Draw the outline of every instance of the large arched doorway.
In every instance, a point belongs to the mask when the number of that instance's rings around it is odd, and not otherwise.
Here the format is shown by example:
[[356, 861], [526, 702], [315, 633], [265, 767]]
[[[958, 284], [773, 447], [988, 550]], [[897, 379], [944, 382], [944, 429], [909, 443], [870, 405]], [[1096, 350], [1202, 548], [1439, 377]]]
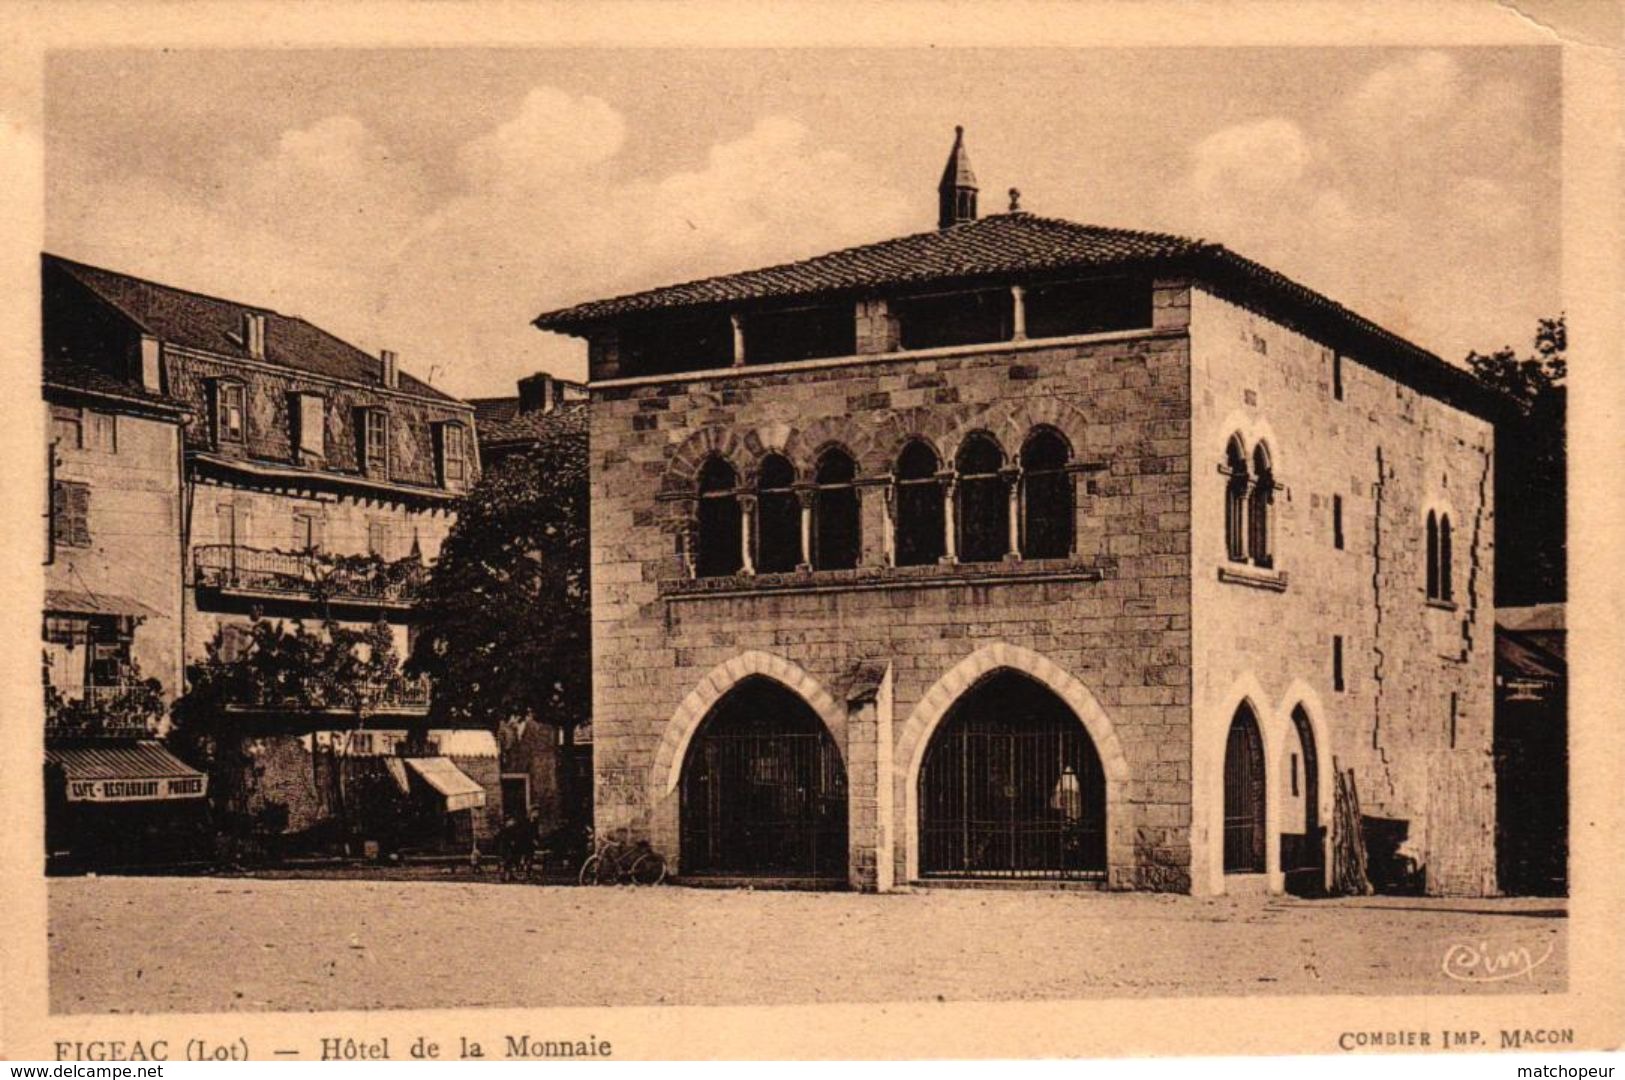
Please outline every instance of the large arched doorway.
[[1320, 823], [1318, 753], [1312, 726], [1302, 705], [1294, 707], [1286, 751], [1285, 772], [1286, 789], [1282, 794], [1281, 841], [1281, 868], [1284, 874], [1286, 891], [1296, 895], [1311, 896], [1324, 892], [1324, 829]]
[[680, 867], [683, 874], [845, 879], [847, 870], [847, 785], [839, 750], [816, 712], [796, 694], [772, 679], [753, 677], [743, 680], [718, 701], [693, 735], [682, 770], [680, 804]]
[[1106, 805], [1104, 776], [1098, 753], [1079, 719], [1059, 697], [1035, 680], [1008, 669], [993, 673], [963, 695], [947, 713], [926, 748], [919, 776], [919, 871], [922, 877], [979, 877], [1104, 878], [1106, 868]]
[[1224, 873], [1264, 873], [1266, 869], [1265, 841], [1266, 829], [1265, 763], [1261, 737], [1256, 717], [1248, 704], [1242, 703], [1234, 714], [1227, 738], [1224, 773]]

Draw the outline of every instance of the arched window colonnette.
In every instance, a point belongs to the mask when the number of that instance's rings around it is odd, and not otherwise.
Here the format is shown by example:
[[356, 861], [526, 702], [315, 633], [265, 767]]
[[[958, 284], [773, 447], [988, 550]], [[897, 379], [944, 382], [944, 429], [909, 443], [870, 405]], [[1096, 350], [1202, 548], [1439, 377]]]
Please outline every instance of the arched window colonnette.
[[1429, 510], [1426, 519], [1426, 562], [1425, 575], [1427, 599], [1444, 603], [1452, 603], [1454, 598], [1453, 583], [1453, 543], [1451, 519], [1448, 514]]
[[896, 564], [902, 566], [930, 564], [946, 556], [956, 563], [987, 563], [1014, 557], [1033, 559], [1069, 557], [1073, 550], [1075, 499], [1071, 449], [1054, 430], [1042, 426], [1028, 436], [1013, 468], [998, 441], [984, 431], [969, 434], [960, 445], [948, 475], [938, 474], [936, 454], [921, 440], [911, 441], [899, 456], [894, 475], [893, 502]]
[[1227, 555], [1232, 562], [1250, 563], [1264, 569], [1274, 568], [1275, 562], [1274, 495], [1279, 486], [1270, 450], [1265, 442], [1258, 443], [1249, 456], [1243, 438], [1237, 433], [1227, 443], [1224, 463], [1220, 470], [1225, 476], [1225, 530]]
[[818, 456], [813, 484], [799, 483], [792, 462], [781, 453], [770, 453], [761, 460], [754, 488], [741, 493], [735, 469], [720, 457], [710, 457], [700, 471], [696, 488], [697, 507], [691, 569], [696, 577], [722, 577], [745, 573], [786, 573], [811, 569], [851, 569], [858, 565], [860, 550], [860, 520], [856, 463], [846, 451], [833, 446]]
[[[987, 563], [1013, 559], [1066, 559], [1073, 553], [1075, 528], [1075, 467], [1069, 443], [1054, 429], [1042, 425], [1029, 432], [1013, 462], [994, 436], [982, 431], [965, 436], [947, 469], [933, 446], [921, 436], [908, 440], [898, 455], [885, 493], [887, 562], [902, 567], [957, 563]], [[741, 485], [737, 469], [718, 454], [702, 464], [694, 489], [695, 517], [689, 553], [690, 573], [702, 577], [856, 569], [862, 560], [860, 478], [855, 458], [841, 446], [830, 445], [812, 459], [809, 478], [782, 452], [770, 452], [759, 461], [754, 482]]]

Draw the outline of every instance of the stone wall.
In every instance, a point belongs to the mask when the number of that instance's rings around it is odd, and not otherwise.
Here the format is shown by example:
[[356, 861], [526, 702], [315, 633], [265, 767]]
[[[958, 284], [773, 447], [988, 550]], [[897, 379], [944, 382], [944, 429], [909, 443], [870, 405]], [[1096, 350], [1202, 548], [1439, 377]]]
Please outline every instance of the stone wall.
[[[887, 666], [892, 735], [892, 853], [897, 881], [913, 876], [916, 774], [931, 718], [979, 671], [1014, 665], [1047, 682], [1084, 713], [1109, 774], [1110, 882], [1117, 887], [1187, 888], [1190, 748], [1188, 345], [1176, 318], [1160, 330], [1074, 341], [935, 350], [929, 354], [707, 377], [684, 376], [594, 388], [591, 424], [596, 815], [600, 833], [627, 826], [670, 856], [677, 853], [677, 777], [686, 743], [706, 707], [742, 676], [766, 673], [791, 685], [823, 716], [849, 764], [849, 779], [877, 776], [884, 754], [848, 741], [846, 687], [862, 664]], [[925, 436], [946, 462], [965, 433], [987, 429], [1011, 455], [1036, 423], [1050, 423], [1070, 441], [1078, 464], [1075, 556], [1064, 560], [895, 569], [884, 566], [885, 476], [906, 437]], [[806, 480], [816, 453], [831, 442], [846, 446], [859, 463], [863, 554], [859, 570], [692, 582], [683, 555], [693, 476], [708, 453], [726, 456], [747, 483], [768, 450], [784, 451]], [[854, 828], [888, 808], [873, 790], [854, 811]], [[881, 709], [861, 700], [855, 706], [874, 725]]]
[[[1321, 767], [1321, 822], [1331, 820], [1332, 762], [1355, 772], [1364, 814], [1404, 829], [1402, 854], [1418, 862], [1429, 892], [1480, 895], [1494, 891], [1492, 728], [1492, 437], [1490, 424], [1403, 386], [1346, 356], [1340, 361], [1343, 398], [1335, 396], [1332, 351], [1255, 313], [1196, 289], [1192, 301], [1192, 573], [1195, 759], [1194, 886], [1200, 891], [1222, 891], [1222, 784], [1225, 735], [1238, 703], [1251, 702], [1264, 734], [1268, 781], [1269, 875], [1280, 886], [1277, 834], [1289, 800], [1286, 775], [1294, 706], [1310, 716]], [[1226, 559], [1223, 464], [1227, 440], [1239, 432], [1248, 446], [1267, 442], [1280, 486], [1273, 505], [1275, 563], [1265, 580], [1219, 580]], [[1425, 593], [1425, 518], [1429, 508], [1449, 512], [1454, 528], [1454, 608], [1429, 603]], [[1344, 689], [1333, 688], [1333, 636], [1343, 638]], [[1334, 547], [1333, 496], [1341, 499], [1344, 548]]]

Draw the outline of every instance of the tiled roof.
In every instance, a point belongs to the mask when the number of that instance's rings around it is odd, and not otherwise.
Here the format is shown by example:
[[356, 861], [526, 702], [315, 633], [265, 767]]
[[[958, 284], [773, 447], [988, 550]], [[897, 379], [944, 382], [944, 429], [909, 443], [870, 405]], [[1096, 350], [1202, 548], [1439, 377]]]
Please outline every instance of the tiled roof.
[[566, 433], [586, 434], [587, 426], [587, 410], [585, 401], [571, 401], [559, 404], [549, 411], [517, 412], [517, 398], [511, 399], [484, 399], [488, 401], [510, 401], [515, 405], [506, 420], [484, 420], [476, 411], [476, 426], [480, 444], [485, 447], [526, 443], [539, 443]]
[[[240, 336], [245, 313], [259, 313], [265, 317], [265, 362], [320, 375], [374, 385], [381, 384], [382, 361], [299, 317], [286, 316], [265, 308], [201, 294], [46, 254], [44, 264], [71, 276], [152, 335], [170, 344], [251, 360]], [[451, 401], [457, 400], [402, 371], [399, 377], [401, 390]]]
[[1200, 241], [1170, 235], [1090, 226], [1021, 212], [991, 216], [963, 224], [843, 250], [797, 262], [701, 280], [584, 304], [538, 316], [534, 325], [544, 329], [574, 331], [601, 321], [654, 310], [787, 297], [1052, 269], [1095, 268], [1168, 260], [1210, 248]]
[[1403, 381], [1486, 418], [1506, 411], [1508, 400], [1459, 368], [1329, 298], [1219, 244], [1167, 234], [1084, 225], [1024, 212], [1012, 212], [767, 268], [711, 278], [588, 303], [539, 315], [533, 322], [540, 329], [580, 334], [597, 325], [642, 313], [824, 294], [871, 292], [890, 287], [967, 281], [1055, 271], [1144, 268], [1196, 277], [1239, 302], [1258, 305], [1276, 319]]
[[476, 425], [483, 430], [488, 425], [505, 423], [513, 419], [518, 412], [519, 398], [515, 396], [490, 398], [471, 398], [466, 401], [474, 410]]
[[105, 398], [110, 398], [138, 405], [171, 410], [177, 413], [185, 411], [182, 403], [129, 381], [118, 379], [92, 366], [76, 361], [47, 356], [43, 368], [43, 382], [46, 387], [80, 391]]

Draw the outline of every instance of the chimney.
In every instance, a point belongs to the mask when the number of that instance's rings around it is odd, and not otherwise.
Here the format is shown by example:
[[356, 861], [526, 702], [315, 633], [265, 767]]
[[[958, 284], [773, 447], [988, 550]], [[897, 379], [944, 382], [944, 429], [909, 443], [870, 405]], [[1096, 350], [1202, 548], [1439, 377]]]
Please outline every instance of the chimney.
[[535, 412], [547, 413], [552, 411], [558, 402], [558, 395], [555, 381], [549, 372], [541, 372], [519, 380], [518, 385], [519, 402], [518, 410], [521, 414]]
[[242, 337], [244, 346], [251, 359], [265, 360], [265, 317], [263, 313], [251, 311], [243, 311]]
[[391, 350], [380, 350], [382, 384], [385, 388], [397, 389], [399, 385], [398, 358], [396, 352]]
[[977, 182], [963, 144], [963, 126], [956, 126], [954, 143], [939, 185], [939, 229], [946, 229], [954, 225], [974, 221], [977, 217]]

